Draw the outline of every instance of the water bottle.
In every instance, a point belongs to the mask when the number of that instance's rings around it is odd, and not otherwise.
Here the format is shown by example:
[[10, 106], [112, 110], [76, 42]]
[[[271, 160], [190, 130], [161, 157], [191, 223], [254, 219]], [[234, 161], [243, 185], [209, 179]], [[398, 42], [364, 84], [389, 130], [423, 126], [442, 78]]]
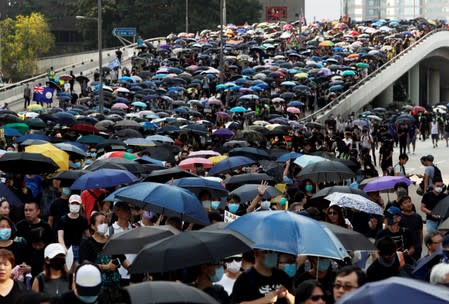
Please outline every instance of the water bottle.
[[31, 290], [32, 288], [32, 274], [30, 273], [28, 273], [25, 275], [24, 282], [27, 290]]

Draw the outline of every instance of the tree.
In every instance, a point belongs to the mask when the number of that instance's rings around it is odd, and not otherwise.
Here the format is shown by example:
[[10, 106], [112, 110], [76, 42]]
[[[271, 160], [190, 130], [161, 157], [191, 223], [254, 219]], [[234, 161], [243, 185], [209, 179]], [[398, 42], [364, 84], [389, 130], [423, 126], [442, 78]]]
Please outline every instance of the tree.
[[6, 77], [14, 80], [18, 80], [34, 74], [38, 57], [47, 53], [54, 46], [54, 37], [50, 32], [48, 24], [43, 15], [39, 13], [32, 13], [28, 16], [19, 15], [14, 19], [8, 18], [0, 22], [1, 38], [1, 60], [3, 71]]

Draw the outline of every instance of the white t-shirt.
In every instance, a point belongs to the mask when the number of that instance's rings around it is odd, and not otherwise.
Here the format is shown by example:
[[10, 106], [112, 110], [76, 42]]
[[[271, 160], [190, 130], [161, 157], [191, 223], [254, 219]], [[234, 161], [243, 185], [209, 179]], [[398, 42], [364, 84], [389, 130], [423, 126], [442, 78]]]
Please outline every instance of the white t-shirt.
[[438, 124], [437, 122], [433, 122], [432, 120], [431, 125], [431, 134], [438, 134], [439, 132], [438, 128]]
[[215, 283], [216, 284], [223, 286], [225, 290], [228, 294], [229, 296], [232, 294], [233, 286], [236, 280], [229, 277], [225, 274], [224, 274], [221, 280]]
[[[134, 229], [130, 223], [128, 223], [128, 228], [126, 229], [124, 229], [115, 222], [112, 225], [112, 229], [114, 230], [114, 234]], [[120, 274], [122, 279], [128, 279], [130, 278], [130, 274], [129, 274], [127, 269], [124, 269], [126, 268], [122, 266], [118, 268], [118, 270]], [[132, 263], [136, 256], [136, 254], [125, 254], [126, 259], [127, 259], [130, 264]], [[109, 236], [109, 229], [106, 235]]]

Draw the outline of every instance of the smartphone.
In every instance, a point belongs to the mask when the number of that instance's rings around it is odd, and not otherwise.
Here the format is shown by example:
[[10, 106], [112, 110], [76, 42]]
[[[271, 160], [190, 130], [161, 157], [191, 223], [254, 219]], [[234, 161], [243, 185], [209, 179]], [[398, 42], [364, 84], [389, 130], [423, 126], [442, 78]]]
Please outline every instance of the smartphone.
[[119, 266], [120, 265], [120, 261], [116, 258], [117, 259], [113, 259], [112, 262], [114, 265]]

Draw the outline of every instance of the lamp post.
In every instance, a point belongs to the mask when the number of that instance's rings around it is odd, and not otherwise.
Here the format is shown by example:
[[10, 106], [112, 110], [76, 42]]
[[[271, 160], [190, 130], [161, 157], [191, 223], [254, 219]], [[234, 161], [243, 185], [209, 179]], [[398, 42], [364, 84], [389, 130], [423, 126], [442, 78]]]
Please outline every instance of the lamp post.
[[100, 114], [104, 114], [104, 99], [103, 82], [102, 59], [102, 1], [98, 0], [98, 18], [83, 16], [76, 16], [76, 19], [83, 20], [93, 20], [97, 21], [98, 29], [98, 39], [99, 71], [99, 102], [98, 100]]
[[220, 78], [220, 83], [224, 83], [224, 48], [223, 34], [224, 28], [223, 24], [224, 22], [224, 2], [225, 0], [220, 0], [220, 56], [219, 60]]
[[186, 0], [185, 5], [185, 11], [186, 9], [185, 16], [185, 29], [186, 33], [189, 33], [189, 0]]

